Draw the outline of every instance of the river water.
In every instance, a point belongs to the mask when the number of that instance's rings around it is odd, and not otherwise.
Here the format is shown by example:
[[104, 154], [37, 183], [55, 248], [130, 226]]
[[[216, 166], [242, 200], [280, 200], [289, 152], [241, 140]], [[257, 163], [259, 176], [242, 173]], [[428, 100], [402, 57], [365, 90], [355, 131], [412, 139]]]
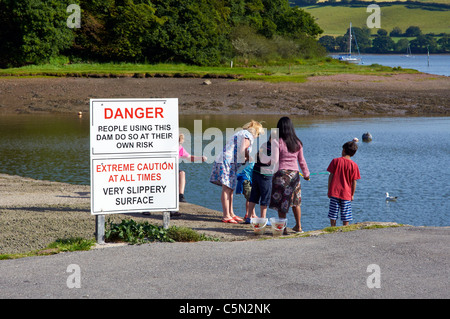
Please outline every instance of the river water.
[[409, 58], [404, 55], [376, 54], [361, 54], [361, 64], [365, 65], [378, 64], [386, 66], [395, 67], [399, 66], [405, 69], [414, 69], [421, 72], [439, 75], [450, 76], [450, 54], [432, 54], [429, 56], [426, 54], [413, 55]]
[[[371, 117], [365, 118], [335, 118], [315, 119], [293, 118], [298, 136], [303, 140], [304, 152], [310, 171], [315, 173], [324, 172], [332, 158], [340, 156], [342, 144], [356, 137], [361, 140], [362, 134], [368, 131], [373, 135], [373, 141], [369, 143], [359, 142], [359, 150], [352, 159], [359, 165], [362, 179], [358, 181], [353, 209], [354, 222], [371, 221], [389, 221], [420, 226], [450, 226], [450, 169], [448, 163], [450, 156], [450, 117]], [[9, 115], [0, 117], [0, 172], [8, 174], [76, 184], [90, 185], [89, 148], [89, 117], [35, 115]], [[302, 226], [305, 231], [324, 228], [330, 224], [328, 218], [327, 175], [312, 175], [310, 182], [302, 180]], [[212, 163], [180, 163], [180, 168], [186, 171], [187, 178], [186, 197], [189, 202], [221, 211], [220, 194], [221, 189], [209, 182]], [[216, 127], [223, 131], [227, 128], [236, 128], [248, 121], [250, 116], [196, 116], [181, 116], [180, 127], [191, 133], [187, 138], [184, 146], [192, 153], [198, 149], [202, 150], [212, 141], [203, 135], [207, 128]], [[235, 210], [238, 215], [244, 215], [245, 200], [242, 195], [235, 195]], [[255, 120], [264, 120], [264, 127], [276, 127], [277, 116], [256, 116]], [[396, 202], [385, 202], [385, 191], [399, 198]], [[290, 212], [288, 226], [293, 227], [294, 219]], [[269, 209], [268, 216], [275, 216], [276, 212]]]

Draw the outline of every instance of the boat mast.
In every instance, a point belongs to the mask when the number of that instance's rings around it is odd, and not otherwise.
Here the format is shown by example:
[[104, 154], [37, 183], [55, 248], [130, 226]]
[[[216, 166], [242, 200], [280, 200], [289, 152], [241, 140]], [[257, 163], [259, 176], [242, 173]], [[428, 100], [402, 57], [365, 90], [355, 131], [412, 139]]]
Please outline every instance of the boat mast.
[[352, 34], [351, 30], [352, 24], [350, 21], [349, 36], [349, 56], [351, 56], [351, 48]]

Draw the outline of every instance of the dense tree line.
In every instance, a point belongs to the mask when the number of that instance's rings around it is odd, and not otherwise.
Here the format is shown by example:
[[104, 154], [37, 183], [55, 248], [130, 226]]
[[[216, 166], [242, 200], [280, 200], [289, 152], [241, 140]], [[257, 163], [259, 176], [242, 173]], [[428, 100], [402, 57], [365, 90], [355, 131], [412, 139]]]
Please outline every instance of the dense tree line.
[[[141, 62], [154, 63], [171, 61], [202, 65], [217, 65], [232, 58], [285, 59], [324, 54], [323, 48], [317, 44], [316, 37], [323, 32], [310, 14], [299, 8], [290, 6], [288, 0], [90, 0], [0, 0], [0, 20], [2, 24], [0, 31], [0, 67], [18, 66], [43, 63], [61, 55], [68, 57], [73, 61], [128, 62]], [[72, 29], [68, 27], [66, 22], [69, 15], [66, 11], [68, 4], [78, 4], [81, 9], [81, 27]]]
[[[356, 41], [352, 43], [353, 51], [357, 49], [362, 53], [406, 53], [408, 46], [414, 54], [430, 52], [431, 53], [446, 53], [450, 52], [450, 38], [448, 34], [423, 34], [420, 28], [416, 26], [410, 26], [404, 32], [398, 27], [394, 27], [392, 31], [388, 34], [387, 30], [382, 29], [378, 29], [376, 35], [372, 35], [370, 29], [366, 27], [353, 27], [352, 32]], [[346, 35], [335, 37], [326, 35], [321, 37], [318, 41], [330, 52], [347, 52], [349, 43], [349, 30], [347, 29]], [[404, 37], [395, 42], [391, 37]], [[412, 37], [416, 38], [409, 40]]]

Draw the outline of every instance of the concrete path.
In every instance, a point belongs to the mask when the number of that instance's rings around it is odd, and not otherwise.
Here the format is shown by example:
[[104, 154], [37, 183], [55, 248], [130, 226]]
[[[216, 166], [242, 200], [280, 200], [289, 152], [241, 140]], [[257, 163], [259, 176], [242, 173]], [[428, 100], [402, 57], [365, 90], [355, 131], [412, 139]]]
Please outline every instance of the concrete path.
[[135, 246], [106, 247], [89, 251], [0, 261], [0, 298], [62, 298], [67, 299], [90, 298], [116, 298], [225, 299], [339, 298], [450, 298], [450, 227], [408, 227], [365, 230], [323, 235], [315, 237], [236, 242], [160, 243]]

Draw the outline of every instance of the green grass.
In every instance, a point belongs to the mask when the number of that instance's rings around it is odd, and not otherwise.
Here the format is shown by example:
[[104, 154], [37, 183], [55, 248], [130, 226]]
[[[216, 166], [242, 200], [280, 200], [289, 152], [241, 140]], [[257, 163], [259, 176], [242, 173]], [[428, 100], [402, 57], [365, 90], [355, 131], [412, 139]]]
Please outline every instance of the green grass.
[[144, 78], [145, 77], [186, 77], [209, 78], [219, 77], [242, 80], [259, 80], [271, 82], [281, 82], [285, 81], [302, 83], [311, 76], [349, 73], [367, 75], [383, 75], [395, 73], [418, 73], [413, 70], [397, 70], [379, 65], [373, 66], [349, 64], [330, 58], [298, 60], [292, 63], [280, 64], [274, 63], [261, 66], [243, 67], [203, 67], [180, 64], [157, 64], [153, 65], [124, 63], [116, 64], [112, 63], [98, 64], [79, 63], [75, 64], [50, 64], [17, 68], [1, 69], [0, 76], [39, 77], [64, 77], [68, 76], [77, 77], [119, 77], [123, 76]]
[[0, 260], [13, 259], [28, 257], [36, 256], [51, 255], [63, 252], [81, 251], [90, 250], [91, 247], [95, 245], [95, 239], [72, 238], [67, 239], [59, 239], [54, 242], [50, 244], [44, 249], [33, 251], [27, 253], [9, 254], [0, 254]]
[[126, 242], [132, 244], [141, 244], [158, 241], [161, 242], [192, 242], [210, 240], [216, 240], [201, 234], [192, 229], [185, 227], [179, 227], [173, 226], [168, 229], [165, 229], [159, 226], [153, 225], [146, 222], [137, 222], [132, 219], [125, 219], [118, 223], [114, 223], [110, 221], [106, 222], [107, 228], [105, 235], [105, 240], [108, 242]]
[[[106, 242], [126, 242], [130, 244], [142, 244], [156, 241], [163, 242], [186, 242], [209, 241], [219, 241], [219, 239], [201, 234], [192, 229], [185, 227], [179, 227], [173, 226], [166, 230], [161, 227], [146, 223], [138, 223], [131, 219], [125, 219], [119, 224], [108, 221], [107, 226], [109, 226], [105, 234]], [[0, 260], [15, 259], [27, 257], [52, 255], [64, 252], [83, 251], [90, 250], [96, 243], [96, 239], [86, 239], [78, 238], [59, 239], [47, 246], [46, 248], [25, 253], [7, 254], [0, 254]]]
[[[423, 34], [430, 33], [450, 33], [449, 22], [449, 10], [439, 10], [433, 11], [420, 8], [409, 8], [405, 5], [397, 4], [387, 6], [385, 5], [380, 5], [381, 11], [381, 27], [389, 32], [396, 26], [401, 28], [403, 33], [410, 25], [419, 26]], [[343, 6], [311, 6], [302, 8], [310, 13], [317, 19], [316, 22], [324, 31], [324, 35], [340, 36], [345, 34], [351, 21], [353, 26], [358, 27], [366, 26], [366, 21], [371, 12], [367, 13], [364, 6], [357, 7]], [[374, 28], [371, 33], [375, 34], [378, 29]]]

